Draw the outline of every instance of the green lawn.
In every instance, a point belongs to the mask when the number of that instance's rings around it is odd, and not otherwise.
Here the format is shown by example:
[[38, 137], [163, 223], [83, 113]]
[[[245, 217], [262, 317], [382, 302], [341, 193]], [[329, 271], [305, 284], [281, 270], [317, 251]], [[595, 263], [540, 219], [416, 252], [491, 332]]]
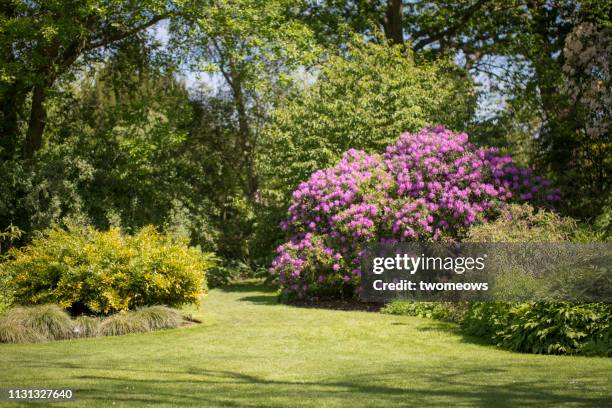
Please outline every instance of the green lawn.
[[376, 313], [297, 308], [276, 304], [274, 293], [259, 286], [245, 284], [210, 292], [194, 316], [203, 320], [204, 324], [156, 333], [28, 345], [0, 345], [0, 388], [17, 387], [73, 388], [77, 401], [57, 403], [53, 406], [141, 406], [147, 403], [160, 405], [285, 407], [290, 406], [370, 407], [375, 406], [489, 406], [498, 408], [524, 406], [609, 406], [612, 396], [612, 359], [531, 355], [514, 353], [475, 343], [457, 333], [452, 326], [426, 319], [385, 315]]

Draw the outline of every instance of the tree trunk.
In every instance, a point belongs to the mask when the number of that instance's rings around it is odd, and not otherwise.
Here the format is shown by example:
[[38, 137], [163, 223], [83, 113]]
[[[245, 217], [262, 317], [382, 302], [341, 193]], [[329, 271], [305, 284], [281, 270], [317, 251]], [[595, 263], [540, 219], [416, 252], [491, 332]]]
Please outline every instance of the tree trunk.
[[0, 158], [7, 160], [13, 158], [14, 154], [18, 149], [19, 113], [23, 107], [24, 101], [24, 96], [29, 91], [23, 87], [21, 83], [15, 82], [9, 86], [3, 94], [0, 100]]
[[250, 125], [244, 95], [240, 73], [236, 71], [233, 64], [230, 64], [230, 75], [232, 92], [238, 115], [240, 153], [243, 155], [242, 162], [246, 175], [245, 191], [250, 200], [255, 201], [258, 188], [258, 178], [256, 170], [255, 157], [255, 143]]
[[403, 44], [404, 40], [402, 23], [403, 5], [403, 0], [387, 0], [387, 8], [383, 22], [383, 26], [386, 38], [393, 42], [395, 44]]
[[25, 151], [25, 157], [29, 159], [33, 158], [35, 152], [41, 148], [42, 144], [42, 138], [46, 123], [46, 109], [44, 104], [46, 97], [46, 89], [44, 84], [36, 84], [33, 90], [31, 106], [30, 116], [26, 138]]

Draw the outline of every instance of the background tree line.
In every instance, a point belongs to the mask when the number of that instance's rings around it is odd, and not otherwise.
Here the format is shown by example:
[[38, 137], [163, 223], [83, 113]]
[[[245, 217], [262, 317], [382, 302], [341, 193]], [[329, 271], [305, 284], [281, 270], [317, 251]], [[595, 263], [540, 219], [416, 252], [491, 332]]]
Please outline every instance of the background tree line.
[[[478, 144], [498, 146], [560, 185], [563, 195], [562, 213], [587, 221], [606, 224], [610, 216], [610, 66], [610, 3], [594, 0], [339, 1], [293, 0], [150, 0], [135, 2], [120, 0], [2, 0], [0, 10], [0, 230], [14, 224], [26, 232], [21, 239], [26, 242], [35, 231], [70, 219], [104, 228], [115, 224], [129, 232], [149, 223], [190, 237], [191, 241], [226, 258], [244, 260], [253, 265], [265, 265], [281, 236], [277, 225], [284, 216], [290, 192], [314, 170], [331, 165], [348, 147], [376, 151], [401, 133], [440, 123], [458, 131], [467, 131]], [[208, 78], [208, 82], [184, 81], [197, 75]]]

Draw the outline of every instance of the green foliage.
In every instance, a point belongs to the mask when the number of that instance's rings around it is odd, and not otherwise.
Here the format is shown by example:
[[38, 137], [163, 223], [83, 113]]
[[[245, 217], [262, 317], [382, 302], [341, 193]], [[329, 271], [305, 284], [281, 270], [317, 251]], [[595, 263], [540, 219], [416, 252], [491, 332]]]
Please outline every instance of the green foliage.
[[56, 305], [50, 304], [30, 307], [15, 307], [8, 310], [4, 315], [0, 316], [0, 341], [5, 342], [35, 342], [68, 339], [73, 337], [73, 324], [68, 314], [62, 309]]
[[[101, 61], [107, 56], [106, 52], [117, 49], [122, 44], [131, 43], [139, 46], [152, 43], [151, 34], [146, 30], [162, 20], [172, 18], [179, 12], [188, 12], [189, 1], [147, 0], [136, 3], [129, 1], [111, 1], [89, 0], [76, 2], [54, 1], [30, 1], [8, 0], [0, 4], [0, 30], [3, 34], [0, 52], [0, 133], [4, 136], [0, 142], [0, 156], [7, 158], [20, 157], [19, 147], [23, 143], [26, 157], [31, 158], [42, 145], [46, 116], [45, 99], [54, 93], [54, 85], [63, 80], [70, 80], [77, 70], [94, 61]], [[26, 125], [25, 142], [20, 138], [22, 119], [29, 113], [32, 120]]]
[[418, 302], [402, 300], [395, 300], [385, 305], [381, 310], [381, 313], [396, 315], [404, 315], [430, 318], [440, 320], [447, 320], [450, 316], [449, 311], [443, 304], [436, 302]]
[[56, 303], [76, 313], [108, 314], [121, 310], [133, 309], [140, 306], [162, 304], [174, 306], [197, 302], [204, 283], [205, 272], [214, 262], [211, 254], [202, 254], [199, 249], [187, 247], [186, 242], [177, 241], [168, 235], [157, 233], [153, 227], [145, 227], [133, 236], [125, 236], [116, 228], [102, 232], [89, 227], [72, 226], [67, 230], [56, 228], [47, 231], [22, 250], [11, 250], [10, 254], [12, 259], [1, 266], [3, 272], [10, 276], [16, 302], [29, 304]]
[[[0, 264], [6, 257], [3, 251], [3, 245], [5, 245], [4, 250], [12, 244], [16, 240], [22, 237], [23, 231], [14, 225], [10, 224], [4, 231], [0, 232]], [[13, 303], [12, 294], [9, 288], [10, 281], [9, 276], [0, 270], [0, 315]]]
[[536, 302], [510, 303], [498, 302], [494, 303], [475, 303], [470, 305], [461, 325], [466, 334], [478, 336], [502, 347], [515, 351], [543, 354], [567, 354], [608, 355], [612, 352], [611, 333], [611, 325], [612, 307], [607, 303], [574, 304], [561, 302]]
[[555, 213], [541, 209], [534, 209], [530, 204], [510, 204], [501, 210], [501, 215], [494, 221], [471, 227], [465, 240], [469, 242], [505, 243], [510, 242], [522, 243], [527, 242], [554, 242], [567, 241], [573, 238], [578, 229], [576, 221], [567, 217], [562, 217]]
[[290, 96], [273, 114], [272, 122], [265, 132], [258, 158], [261, 171], [267, 182], [266, 189], [282, 192], [285, 201], [289, 192], [316, 170], [330, 166], [339, 159], [342, 153], [351, 148], [369, 151], [380, 151], [395, 140], [399, 134], [420, 129], [429, 125], [443, 124], [453, 129], [463, 128], [473, 112], [475, 100], [471, 82], [465, 79], [453, 64], [445, 60], [434, 63], [416, 63], [409, 48], [391, 45], [385, 41], [364, 43], [357, 39], [349, 45], [345, 54], [331, 55], [321, 67], [316, 82], [300, 93]]
[[539, 303], [522, 303], [511, 308], [507, 316], [508, 322], [496, 333], [499, 345], [510, 350], [542, 354], [593, 354], [612, 355], [612, 343], [611, 339], [612, 329], [612, 307], [609, 303], [575, 304], [556, 302], [543, 302]]
[[234, 280], [241, 277], [248, 277], [252, 269], [247, 265], [241, 262], [233, 261], [226, 261], [219, 263], [210, 269], [207, 274], [207, 281], [210, 288], [225, 286], [232, 282]]
[[[533, 353], [558, 354], [609, 355], [612, 345], [610, 338], [610, 320], [612, 310], [609, 303], [572, 303], [553, 301], [540, 302], [478, 302], [455, 306], [455, 321], [459, 322], [465, 334], [479, 337], [510, 350]], [[530, 205], [510, 205], [503, 209], [499, 218], [492, 222], [471, 227], [467, 235], [467, 240], [473, 242], [592, 242], [602, 236], [596, 232], [578, 225], [575, 220], [544, 210], [534, 210]], [[576, 299], [580, 295], [601, 299], [609, 299], [607, 276], [607, 269], [596, 268], [560, 270], [546, 282], [538, 282], [524, 271], [512, 270], [498, 277], [495, 284], [496, 296], [507, 295], [511, 298], [534, 295], [543, 298], [549, 294], [566, 295]]]
[[506, 302], [476, 302], [469, 305], [460, 323], [463, 331], [467, 334], [483, 338], [490, 342], [497, 343], [498, 337], [498, 333], [508, 325], [508, 315], [513, 304]]
[[73, 325], [69, 315], [62, 309], [58, 306], [53, 304], [46, 304], [44, 305], [21, 308], [17, 308], [10, 312], [21, 315], [20, 319], [25, 326], [30, 328], [41, 335], [48, 340], [55, 340], [68, 339], [73, 336]]
[[152, 331], [179, 327], [183, 320], [181, 316], [176, 310], [163, 306], [142, 307], [135, 311], [121, 311], [105, 318], [81, 315], [72, 320], [68, 314], [57, 305], [48, 304], [31, 307], [13, 307], [0, 317], [0, 342], [9, 343], [24, 343], [41, 342], [84, 337], [111, 336]]

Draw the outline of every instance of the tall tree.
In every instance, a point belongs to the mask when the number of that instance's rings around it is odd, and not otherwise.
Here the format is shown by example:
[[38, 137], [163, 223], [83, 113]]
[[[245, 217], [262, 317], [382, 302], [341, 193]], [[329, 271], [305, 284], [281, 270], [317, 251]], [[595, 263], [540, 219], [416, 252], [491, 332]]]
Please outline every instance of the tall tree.
[[177, 50], [181, 46], [197, 69], [213, 74], [219, 74], [229, 90], [234, 106], [238, 124], [238, 138], [236, 158], [244, 174], [244, 189], [246, 196], [255, 202], [259, 184], [255, 161], [255, 149], [259, 140], [260, 129], [276, 97], [288, 83], [292, 71], [300, 66], [308, 65], [316, 54], [311, 38], [313, 34], [302, 22], [294, 17], [295, 1], [277, 0], [262, 2], [250, 0], [214, 0], [196, 19], [173, 27]]
[[[434, 0], [400, 0], [402, 8], [392, 0], [379, 1], [337, 0], [322, 2], [312, 0], [303, 11], [306, 18], [316, 20], [313, 25], [328, 33], [335, 31], [343, 35], [327, 35], [323, 40], [341, 42], [346, 40], [345, 30], [349, 28], [370, 38], [373, 30], [381, 30], [389, 40], [396, 42], [400, 38], [388, 23], [397, 22], [389, 12], [400, 10], [402, 38], [410, 42], [418, 57], [433, 58], [450, 55], [466, 69], [480, 86], [482, 114], [476, 119], [492, 132], [481, 132], [482, 127], [474, 129], [483, 136], [505, 133], [516, 135], [521, 141], [532, 140], [534, 164], [539, 164], [560, 185], [576, 183], [592, 186], [578, 193], [568, 190], [564, 201], [575, 216], [592, 213], [602, 204], [598, 198], [606, 195], [604, 186], [609, 185], [609, 171], [596, 170], [600, 176], [595, 180], [580, 168], [590, 168], [592, 161], [603, 162], [603, 156], [611, 154], [602, 150], [608, 143], [602, 139], [597, 142], [598, 148], [592, 150], [593, 139], [585, 137], [586, 116], [580, 113], [585, 107], [580, 98], [571, 97], [566, 91], [565, 56], [564, 49], [568, 35], [584, 23], [592, 24], [601, 41], [610, 37], [610, 19], [612, 3], [595, 0]], [[498, 136], [485, 142], [513, 145], [512, 141], [501, 141]], [[590, 197], [592, 204], [584, 206], [583, 196]]]
[[[142, 35], [147, 29], [160, 21], [177, 15], [182, 10], [178, 5], [186, 3], [167, 0], [147, 0], [136, 2], [124, 0], [103, 1], [99, 0], [77, 0], [69, 3], [59, 0], [5, 0], [0, 7], [0, 32], [2, 36], [0, 48], [0, 139], [4, 157], [12, 157], [17, 146], [19, 119], [24, 117], [26, 124], [24, 155], [29, 158], [41, 147], [47, 118], [45, 103], [54, 84], [63, 76], [73, 71], [75, 67], [88, 60], [100, 58], [103, 51], [126, 39]], [[24, 106], [29, 97], [29, 106]]]

